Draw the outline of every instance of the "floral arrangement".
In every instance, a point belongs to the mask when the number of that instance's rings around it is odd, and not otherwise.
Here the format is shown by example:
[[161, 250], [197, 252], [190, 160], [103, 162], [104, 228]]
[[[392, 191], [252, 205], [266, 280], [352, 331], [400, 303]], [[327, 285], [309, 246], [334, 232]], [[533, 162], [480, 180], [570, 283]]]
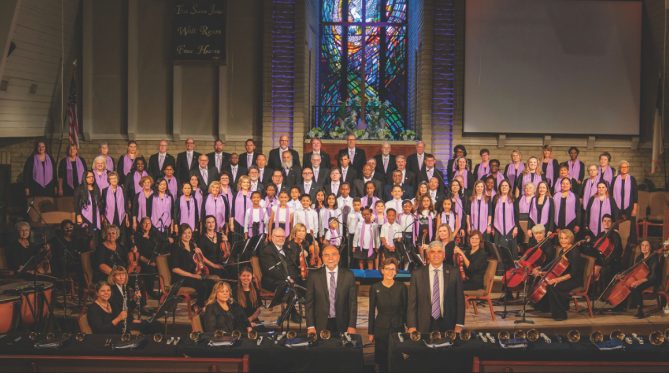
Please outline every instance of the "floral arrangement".
[[313, 127], [306, 135], [306, 137], [310, 139], [319, 138], [319, 139], [325, 137], [326, 133], [325, 132], [322, 128], [318, 127]]
[[416, 132], [412, 130], [404, 129], [400, 134], [400, 138], [405, 141], [414, 140], [416, 139]]
[[348, 132], [346, 130], [343, 126], [337, 126], [332, 129], [328, 134], [330, 138], [335, 139], [344, 139]]

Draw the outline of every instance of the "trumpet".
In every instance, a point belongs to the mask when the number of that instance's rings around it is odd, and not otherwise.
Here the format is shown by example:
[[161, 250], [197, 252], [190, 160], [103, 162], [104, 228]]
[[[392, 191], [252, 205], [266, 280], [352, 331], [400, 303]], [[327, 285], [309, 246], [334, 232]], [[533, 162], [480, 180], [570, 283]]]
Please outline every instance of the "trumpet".
[[504, 343], [511, 339], [511, 335], [509, 331], [504, 330], [499, 332], [498, 331], [497, 338], [501, 343]]
[[459, 333], [459, 337], [462, 342], [466, 342], [470, 340], [472, 336], [472, 335], [471, 331], [467, 330], [463, 330]]
[[590, 338], [589, 338], [591, 343], [597, 344], [598, 343], [602, 343], [604, 340], [604, 336], [602, 332], [600, 331], [595, 331], [591, 333]]
[[616, 340], [621, 342], [624, 341], [626, 336], [624, 332], [623, 333], [620, 329], [616, 329], [612, 331], [609, 336], [611, 340]]
[[656, 330], [656, 331], [651, 332], [648, 338], [651, 345], [655, 346], [659, 346], [665, 343], [666, 337], [665, 333], [661, 332], [663, 331]]
[[410, 333], [410, 339], [415, 342], [419, 342], [421, 339], [421, 333], [417, 331], [414, 331]]
[[319, 334], [320, 339], [325, 340], [329, 340], [331, 337], [331, 333], [329, 330], [325, 329], [323, 330], [321, 330]]
[[581, 337], [580, 331], [576, 329], [571, 329], [567, 334], [567, 340], [571, 343], [577, 343], [580, 341]]
[[540, 334], [537, 329], [531, 329], [527, 331], [526, 336], [527, 340], [530, 342], [534, 343], [538, 341], [540, 337]]

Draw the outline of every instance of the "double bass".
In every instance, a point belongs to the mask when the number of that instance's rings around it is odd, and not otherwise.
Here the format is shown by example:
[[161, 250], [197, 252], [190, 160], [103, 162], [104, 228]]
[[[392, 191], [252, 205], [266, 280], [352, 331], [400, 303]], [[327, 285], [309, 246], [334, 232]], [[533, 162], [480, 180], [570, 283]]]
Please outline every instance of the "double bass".
[[650, 253], [648, 257], [642, 260], [626, 270], [615, 276], [611, 282], [602, 293], [599, 300], [603, 299], [614, 308], [620, 304], [628, 298], [631, 292], [631, 285], [635, 282], [639, 280], [647, 279], [650, 273], [650, 269], [646, 263], [655, 255], [663, 254], [669, 252], [669, 241], [664, 244], [662, 248]]
[[504, 276], [504, 278], [507, 288], [512, 289], [517, 287], [524, 283], [530, 271], [537, 266], [537, 262], [545, 255], [541, 247], [555, 235], [555, 233], [550, 233], [540, 242], [533, 247], [527, 250], [523, 256], [515, 263], [515, 268], [508, 269]]
[[540, 281], [535, 286], [529, 296], [530, 300], [535, 304], [540, 302], [547, 293], [548, 280], [557, 278], [563, 275], [570, 265], [567, 255], [570, 251], [588, 241], [587, 239], [577, 242], [567, 249], [559, 256], [552, 261], [548, 267], [549, 269]]

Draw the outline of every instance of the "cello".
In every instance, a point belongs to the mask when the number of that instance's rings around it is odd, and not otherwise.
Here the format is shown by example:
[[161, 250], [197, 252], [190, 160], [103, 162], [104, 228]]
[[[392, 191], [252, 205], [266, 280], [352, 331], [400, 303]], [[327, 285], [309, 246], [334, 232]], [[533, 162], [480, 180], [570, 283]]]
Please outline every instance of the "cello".
[[546, 294], [548, 285], [547, 281], [561, 276], [568, 268], [570, 264], [567, 255], [570, 251], [588, 241], [587, 239], [577, 242], [567, 249], [559, 256], [554, 259], [549, 265], [549, 269], [540, 281], [535, 286], [529, 296], [530, 300], [535, 304], [541, 301]]
[[612, 231], [617, 228], [620, 223], [625, 220], [621, 219], [612, 224], [612, 225], [603, 236], [596, 240], [593, 246], [602, 256], [606, 262], [615, 249], [615, 242], [609, 238]]
[[631, 285], [638, 280], [646, 279], [650, 273], [650, 269], [646, 263], [655, 255], [666, 254], [669, 250], [669, 242], [665, 242], [662, 249], [661, 248], [649, 253], [648, 257], [642, 260], [626, 270], [615, 276], [607, 287], [602, 293], [599, 300], [603, 299], [613, 307], [617, 306], [627, 299], [631, 292]]
[[538, 261], [544, 256], [542, 246], [552, 238], [556, 233], [550, 233], [540, 242], [533, 247], [527, 250], [523, 256], [515, 263], [515, 268], [508, 269], [505, 275], [504, 274], [507, 288], [513, 289], [521, 285], [527, 277], [529, 272], [536, 266]]

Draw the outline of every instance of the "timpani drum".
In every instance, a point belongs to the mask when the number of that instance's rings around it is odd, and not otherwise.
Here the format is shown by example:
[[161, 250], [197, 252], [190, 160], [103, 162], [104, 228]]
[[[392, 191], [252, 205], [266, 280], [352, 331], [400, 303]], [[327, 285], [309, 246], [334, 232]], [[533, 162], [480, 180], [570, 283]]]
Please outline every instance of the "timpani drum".
[[[44, 281], [16, 281], [0, 285], [0, 292], [4, 295], [20, 296], [20, 318], [22, 326], [31, 326], [35, 324], [36, 313], [40, 307], [43, 317], [48, 315], [48, 309], [51, 304], [53, 288], [53, 283]], [[44, 292], [38, 297], [41, 301], [41, 305], [36, 304], [36, 298], [35, 283], [40, 293]]]
[[20, 298], [21, 297], [13, 295], [0, 295], [0, 334], [5, 334], [15, 329], [17, 325], [19, 313], [18, 314]]

